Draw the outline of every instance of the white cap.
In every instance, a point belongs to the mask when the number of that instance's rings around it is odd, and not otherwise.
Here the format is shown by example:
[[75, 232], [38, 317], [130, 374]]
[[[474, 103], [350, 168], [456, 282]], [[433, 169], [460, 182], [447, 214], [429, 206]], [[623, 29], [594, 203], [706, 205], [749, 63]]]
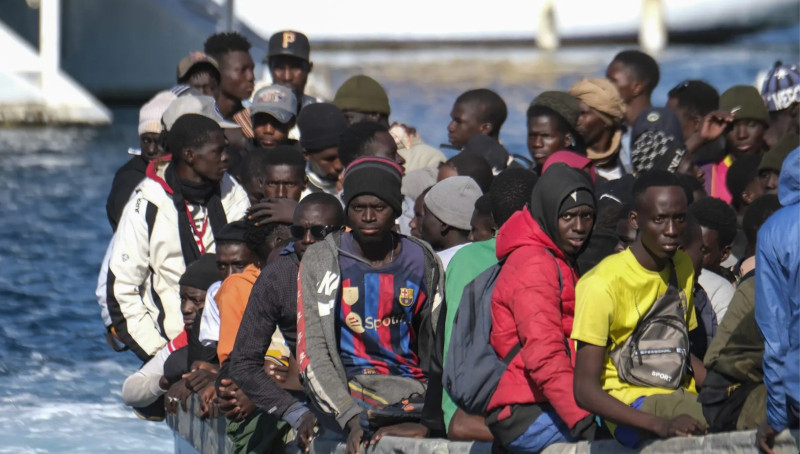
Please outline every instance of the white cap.
[[225, 120], [219, 110], [214, 99], [209, 96], [201, 95], [197, 96], [193, 95], [185, 95], [178, 98], [171, 103], [162, 116], [162, 121], [165, 127], [168, 132], [177, 119], [186, 114], [195, 114], [204, 116], [217, 122], [221, 128], [225, 128], [229, 129], [236, 128], [240, 128], [239, 124]]

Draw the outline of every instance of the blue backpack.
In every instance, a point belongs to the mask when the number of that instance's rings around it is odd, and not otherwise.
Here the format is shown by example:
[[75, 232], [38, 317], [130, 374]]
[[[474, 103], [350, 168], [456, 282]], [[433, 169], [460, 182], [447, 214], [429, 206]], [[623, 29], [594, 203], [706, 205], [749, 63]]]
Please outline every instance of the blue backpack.
[[[489, 341], [492, 327], [491, 302], [492, 293], [502, 266], [502, 262], [492, 266], [479, 275], [465, 287], [454, 320], [443, 375], [443, 384], [454, 403], [469, 414], [482, 415], [487, 414], [487, 407], [502, 376], [521, 349], [521, 343], [517, 342], [505, 357], [500, 359]], [[563, 286], [559, 267], [559, 287]]]

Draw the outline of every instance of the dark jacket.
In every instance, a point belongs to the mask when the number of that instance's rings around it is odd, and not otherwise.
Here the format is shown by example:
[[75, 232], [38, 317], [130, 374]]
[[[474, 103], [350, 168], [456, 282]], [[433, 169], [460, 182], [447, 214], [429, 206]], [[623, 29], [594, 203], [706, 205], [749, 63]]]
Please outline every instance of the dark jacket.
[[264, 268], [255, 283], [242, 318], [233, 349], [226, 364], [231, 377], [250, 399], [256, 405], [268, 413], [280, 417], [289, 407], [298, 402], [297, 398], [279, 386], [264, 371], [264, 357], [276, 329], [280, 329], [291, 351], [296, 351], [297, 333], [297, 279], [299, 263], [296, 253], [290, 254], [281, 256]]
[[106, 206], [107, 216], [113, 232], [116, 231], [123, 209], [130, 198], [136, 186], [145, 178], [148, 162], [140, 156], [134, 156], [116, 172], [107, 200]]
[[707, 369], [719, 373], [735, 383], [746, 384], [763, 382], [763, 374], [762, 363], [764, 352], [764, 344], [755, 317], [755, 283], [754, 274], [750, 274], [739, 283], [722, 323], [718, 326], [716, 335], [711, 342], [704, 359], [704, 363]]

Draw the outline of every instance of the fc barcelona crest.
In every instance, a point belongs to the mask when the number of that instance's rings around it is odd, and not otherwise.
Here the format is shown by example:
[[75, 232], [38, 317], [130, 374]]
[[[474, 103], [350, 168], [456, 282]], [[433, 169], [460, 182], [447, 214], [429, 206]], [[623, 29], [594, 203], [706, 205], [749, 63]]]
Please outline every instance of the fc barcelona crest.
[[401, 305], [406, 307], [411, 306], [414, 302], [414, 288], [401, 288], [400, 291], [399, 301]]
[[359, 291], [358, 287], [343, 287], [342, 292], [342, 296], [343, 300], [347, 305], [351, 306], [357, 302], [359, 297]]

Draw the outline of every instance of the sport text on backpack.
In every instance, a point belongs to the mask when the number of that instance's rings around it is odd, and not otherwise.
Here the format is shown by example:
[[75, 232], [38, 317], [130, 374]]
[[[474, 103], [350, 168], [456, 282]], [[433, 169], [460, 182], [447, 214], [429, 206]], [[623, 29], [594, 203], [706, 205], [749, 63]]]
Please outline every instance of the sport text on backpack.
[[[491, 302], [492, 293], [502, 266], [502, 262], [492, 266], [483, 272], [466, 286], [454, 319], [443, 375], [443, 384], [454, 403], [469, 414], [484, 415], [491, 398], [508, 366], [522, 348], [519, 341], [503, 359], [499, 359], [490, 342], [490, 337], [492, 325]], [[563, 287], [560, 267], [556, 264], [559, 274], [559, 288]], [[545, 249], [551, 256], [551, 252]]]
[[633, 332], [622, 344], [612, 349], [609, 356], [617, 369], [619, 378], [625, 382], [635, 385], [671, 389], [676, 389], [682, 386], [689, 362], [689, 339], [685, 316], [688, 305], [684, 291], [678, 287], [676, 270], [670, 260], [670, 278], [667, 291], [655, 301], [649, 311], [641, 318]]

